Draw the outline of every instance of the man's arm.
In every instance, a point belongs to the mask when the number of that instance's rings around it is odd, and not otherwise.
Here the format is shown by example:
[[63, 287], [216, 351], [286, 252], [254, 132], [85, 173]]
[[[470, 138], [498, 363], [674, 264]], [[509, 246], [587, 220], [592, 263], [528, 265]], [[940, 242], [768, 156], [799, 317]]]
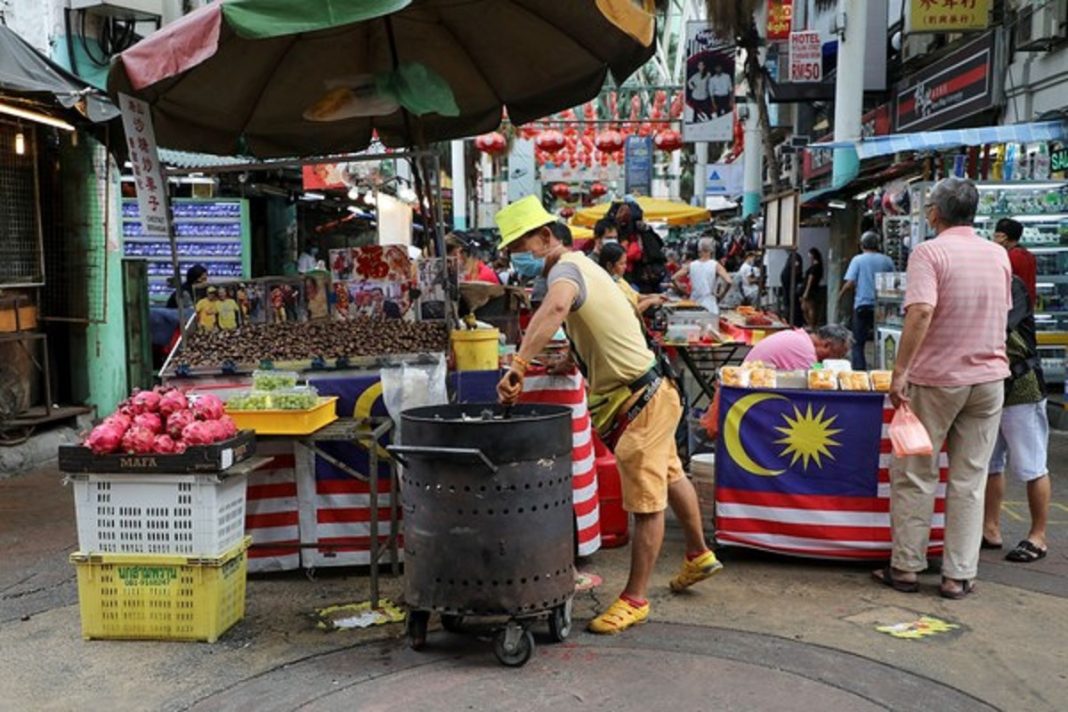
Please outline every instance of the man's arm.
[[565, 321], [579, 293], [578, 286], [565, 279], [558, 279], [550, 286], [542, 304], [533, 316], [523, 339], [518, 354], [527, 362], [542, 351]]
[[922, 303], [914, 303], [907, 308], [904, 325], [893, 372], [890, 395], [895, 408], [909, 401], [907, 392], [908, 384], [908, 373], [912, 360], [925, 338], [930, 326], [934, 309], [933, 305]]
[[846, 280], [842, 284], [838, 293], [837, 298], [840, 301], [845, 294], [849, 291], [855, 288], [855, 282], [850, 280]]

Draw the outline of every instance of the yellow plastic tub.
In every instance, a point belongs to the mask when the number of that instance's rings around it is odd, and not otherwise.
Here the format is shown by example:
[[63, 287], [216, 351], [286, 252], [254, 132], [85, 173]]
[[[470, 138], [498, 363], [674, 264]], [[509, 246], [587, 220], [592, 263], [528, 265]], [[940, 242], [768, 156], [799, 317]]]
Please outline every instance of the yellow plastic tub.
[[82, 629], [84, 639], [117, 639], [215, 642], [223, 633], [244, 617], [247, 564], [247, 551], [252, 537], [245, 537], [242, 542], [221, 557], [209, 558], [172, 555], [131, 554], [71, 554], [70, 561], [76, 566]]
[[455, 356], [455, 367], [457, 371], [494, 371], [499, 369], [499, 329], [453, 330], [451, 336], [452, 345]]
[[236, 410], [226, 409], [226, 413], [232, 418], [239, 430], [253, 429], [258, 435], [307, 435], [313, 433], [338, 419], [336, 408], [337, 396], [319, 397], [319, 404], [310, 410]]

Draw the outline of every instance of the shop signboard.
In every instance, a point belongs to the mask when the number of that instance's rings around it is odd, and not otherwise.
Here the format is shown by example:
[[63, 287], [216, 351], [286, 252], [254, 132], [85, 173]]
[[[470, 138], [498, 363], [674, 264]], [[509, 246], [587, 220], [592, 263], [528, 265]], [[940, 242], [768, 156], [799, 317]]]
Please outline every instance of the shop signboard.
[[1068, 148], [1061, 148], [1051, 152], [1050, 156], [1051, 160], [1051, 172], [1063, 172], [1068, 171]]
[[141, 100], [119, 93], [120, 106], [127, 143], [128, 154], [134, 177], [143, 236], [167, 236], [169, 232], [169, 211], [167, 195], [167, 182], [159, 159], [149, 104]]
[[794, 82], [820, 82], [822, 78], [822, 40], [818, 31], [805, 30], [790, 33], [789, 42], [789, 81]]
[[651, 195], [653, 172], [653, 142], [651, 137], [630, 136], [626, 138], [624, 166], [625, 178], [625, 192], [629, 194], [643, 195], [647, 196]]
[[991, 2], [987, 0], [909, 0], [905, 30], [905, 34], [944, 32], [980, 31], [988, 28]]
[[[889, 104], [884, 104], [863, 115], [861, 129], [861, 137], [865, 138], [889, 134], [891, 129], [891, 113]], [[833, 160], [833, 151], [825, 150], [818, 150], [814, 151], [802, 150], [802, 176], [804, 180], [810, 180], [831, 171]], [[828, 134], [817, 139], [814, 143], [821, 143], [833, 141], [833, 134]]]
[[687, 22], [685, 51], [686, 57], [686, 76], [684, 89], [683, 140], [687, 142], [729, 142], [733, 139], [735, 48], [717, 37], [709, 22]]
[[769, 0], [767, 14], [767, 29], [766, 39], [770, 41], [784, 41], [790, 39], [792, 24], [793, 0]]
[[895, 132], [916, 132], [938, 129], [995, 106], [997, 98], [994, 73], [995, 35], [991, 32], [903, 80], [895, 89]]
[[743, 167], [741, 163], [715, 163], [709, 165], [706, 183], [706, 195], [711, 195], [729, 197], [737, 196], [743, 194]]

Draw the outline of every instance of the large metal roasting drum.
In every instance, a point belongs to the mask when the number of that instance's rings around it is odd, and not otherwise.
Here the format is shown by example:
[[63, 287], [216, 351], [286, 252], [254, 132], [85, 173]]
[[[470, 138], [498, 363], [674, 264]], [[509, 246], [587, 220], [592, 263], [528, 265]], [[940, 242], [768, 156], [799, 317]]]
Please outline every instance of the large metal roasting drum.
[[513, 406], [508, 413], [496, 405], [470, 404], [423, 407], [407, 410], [401, 415], [403, 444], [389, 447], [405, 466], [400, 482], [404, 510], [405, 600], [409, 607], [409, 641], [414, 649], [423, 647], [430, 612], [440, 613], [446, 630], [459, 630], [472, 618], [498, 617], [507, 621], [495, 638], [495, 652], [504, 664], [523, 665], [533, 652], [533, 638], [528, 628], [531, 621], [548, 616], [552, 637], [562, 641], [570, 630], [574, 547], [572, 495], [572, 415], [569, 407], [537, 404]]

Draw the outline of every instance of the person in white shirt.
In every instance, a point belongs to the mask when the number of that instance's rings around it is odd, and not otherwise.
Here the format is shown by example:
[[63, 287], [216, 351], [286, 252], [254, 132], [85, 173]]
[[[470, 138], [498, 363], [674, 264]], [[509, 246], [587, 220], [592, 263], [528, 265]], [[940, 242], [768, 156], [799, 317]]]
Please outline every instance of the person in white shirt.
[[711, 76], [708, 71], [707, 66], [703, 60], [698, 60], [697, 66], [698, 70], [688, 78], [687, 83], [689, 102], [693, 109], [695, 121], [701, 122], [710, 120], [712, 113], [712, 106], [709, 82]]
[[749, 305], [757, 305], [759, 300], [760, 280], [760, 267], [756, 265], [756, 260], [759, 255], [758, 252], [752, 251], [747, 253], [744, 261], [737, 273], [741, 279], [741, 285], [744, 298]]
[[678, 280], [689, 274], [691, 285], [691, 299], [699, 304], [704, 309], [714, 314], [719, 314], [719, 300], [730, 286], [731, 278], [725, 267], [714, 259], [716, 246], [713, 238], [701, 238], [698, 244], [699, 258], [689, 263], [673, 275], [673, 280]]
[[722, 65], [717, 63], [714, 67], [714, 71], [708, 81], [709, 91], [716, 116], [721, 116], [730, 113], [732, 109], [734, 88], [732, 78], [727, 74]]
[[304, 250], [298, 257], [297, 269], [298, 273], [303, 274], [317, 269], [319, 264], [317, 257], [319, 250], [317, 246], [312, 244], [306, 244]]

